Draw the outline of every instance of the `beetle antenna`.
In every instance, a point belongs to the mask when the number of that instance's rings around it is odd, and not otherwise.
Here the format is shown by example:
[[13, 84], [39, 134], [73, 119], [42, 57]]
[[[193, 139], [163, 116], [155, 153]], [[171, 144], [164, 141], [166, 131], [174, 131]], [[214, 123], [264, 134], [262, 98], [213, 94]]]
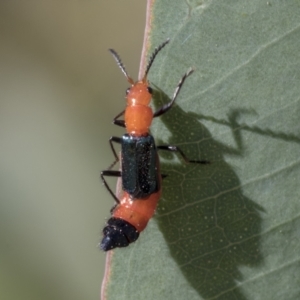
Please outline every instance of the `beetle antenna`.
[[129, 83], [133, 85], [134, 83], [134, 82], [130, 76], [128, 74], [122, 62], [120, 57], [117, 52], [113, 49], [109, 49], [109, 50], [113, 56], [115, 60], [116, 61], [118, 66], [127, 79]]
[[151, 56], [150, 57], [149, 61], [148, 62], [144, 76], [142, 80], [144, 82], [146, 81], [147, 75], [154, 61], [156, 56], [162, 48], [169, 43], [170, 39], [169, 38], [159, 46], [156, 48], [155, 49]]

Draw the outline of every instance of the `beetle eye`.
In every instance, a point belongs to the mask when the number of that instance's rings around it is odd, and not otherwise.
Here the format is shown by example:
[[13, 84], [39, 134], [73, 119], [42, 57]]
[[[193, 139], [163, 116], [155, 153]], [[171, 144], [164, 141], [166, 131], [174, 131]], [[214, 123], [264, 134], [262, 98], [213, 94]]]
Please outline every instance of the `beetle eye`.
[[127, 88], [126, 93], [127, 96], [130, 90], [130, 88]]
[[153, 89], [149, 86], [148, 85], [147, 89], [150, 94], [154, 93], [153, 92]]

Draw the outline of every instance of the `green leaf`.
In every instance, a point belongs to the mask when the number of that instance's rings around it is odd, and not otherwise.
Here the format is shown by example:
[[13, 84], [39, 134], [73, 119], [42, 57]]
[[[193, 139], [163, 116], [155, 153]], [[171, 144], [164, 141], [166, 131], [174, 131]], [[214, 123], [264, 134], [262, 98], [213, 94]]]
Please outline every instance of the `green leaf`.
[[232, 1], [169, 0], [149, 2], [148, 28], [151, 34], [147, 41], [151, 51], [168, 37], [172, 40], [158, 56], [150, 72], [149, 78], [157, 90], [155, 94], [155, 108], [169, 101], [180, 78], [192, 66], [196, 71], [187, 79], [174, 107], [167, 114], [153, 122], [152, 132], [159, 144], [178, 145], [190, 159], [203, 159], [211, 161], [210, 165], [187, 165], [176, 155], [161, 153], [162, 173], [169, 176], [163, 180], [163, 195], [156, 214], [137, 242], [124, 249], [117, 249], [110, 256], [109, 269], [104, 288], [105, 299], [165, 299], [299, 299], [300, 209], [300, 165], [299, 161], [300, 125], [300, 1]]

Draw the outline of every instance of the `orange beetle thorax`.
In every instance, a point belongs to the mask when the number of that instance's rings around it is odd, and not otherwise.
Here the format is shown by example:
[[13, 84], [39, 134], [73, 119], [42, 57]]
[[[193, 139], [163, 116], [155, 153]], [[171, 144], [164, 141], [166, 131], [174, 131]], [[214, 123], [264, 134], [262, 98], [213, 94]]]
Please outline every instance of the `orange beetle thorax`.
[[144, 135], [148, 133], [153, 118], [153, 114], [152, 110], [149, 106], [150, 101], [152, 96], [148, 89], [148, 82], [138, 81], [129, 89], [126, 99], [127, 101], [127, 106], [125, 112], [125, 122], [126, 128], [128, 133], [135, 135]]

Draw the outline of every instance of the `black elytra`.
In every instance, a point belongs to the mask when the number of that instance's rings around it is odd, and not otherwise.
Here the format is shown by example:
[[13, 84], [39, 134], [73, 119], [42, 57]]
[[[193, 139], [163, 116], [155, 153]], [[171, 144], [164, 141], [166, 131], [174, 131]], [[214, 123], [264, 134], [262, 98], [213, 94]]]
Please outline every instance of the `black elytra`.
[[158, 165], [159, 161], [154, 139], [151, 135], [137, 137], [127, 134], [123, 134], [121, 142], [122, 164], [122, 180], [123, 190], [132, 196], [132, 198], [141, 199], [145, 198], [152, 194], [157, 192], [160, 188], [160, 177]]

